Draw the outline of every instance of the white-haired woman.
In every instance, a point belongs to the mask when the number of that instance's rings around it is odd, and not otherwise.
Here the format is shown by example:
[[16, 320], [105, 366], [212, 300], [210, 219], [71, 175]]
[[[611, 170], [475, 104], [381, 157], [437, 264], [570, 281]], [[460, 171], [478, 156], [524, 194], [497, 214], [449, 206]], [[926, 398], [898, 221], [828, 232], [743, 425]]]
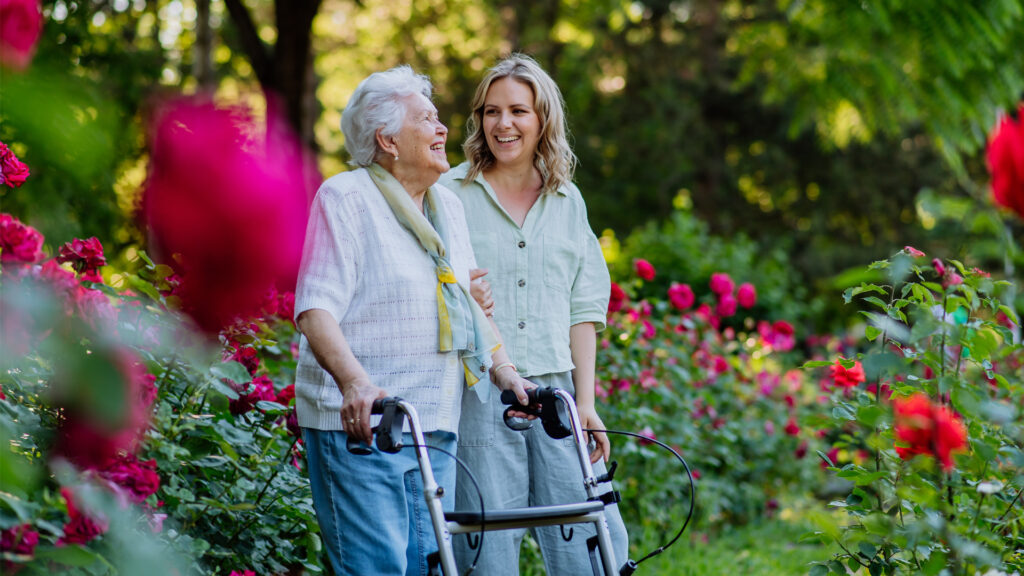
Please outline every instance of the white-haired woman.
[[[562, 97], [555, 82], [533, 59], [516, 53], [491, 68], [476, 90], [464, 146], [468, 160], [445, 175], [440, 181], [457, 193], [464, 205], [477, 262], [486, 269], [493, 294], [482, 295], [483, 305], [491, 309], [517, 371], [538, 385], [558, 387], [574, 392], [583, 428], [604, 429], [595, 407], [596, 332], [604, 328], [610, 291], [608, 272], [597, 240], [590, 227], [583, 198], [571, 180], [576, 159], [567, 141]], [[490, 507], [505, 508], [578, 502], [586, 498], [574, 451], [566, 440], [552, 440], [537, 426], [521, 434], [502, 425], [502, 406], [494, 401], [482, 405], [464, 401], [458, 453], [475, 473]], [[594, 529], [577, 526], [572, 541], [564, 541], [560, 527], [537, 528], [532, 531], [541, 548], [548, 575], [590, 574], [591, 570], [586, 541]], [[480, 572], [489, 576], [518, 574], [518, 554], [525, 530], [487, 534], [480, 560]], [[627, 535], [616, 504], [605, 509], [618, 563], [627, 560]], [[605, 433], [594, 433], [591, 458], [599, 475], [611, 449]], [[458, 478], [456, 502], [459, 509], [472, 507], [472, 486]], [[461, 538], [454, 544], [460, 563], [474, 554]]]
[[[434, 184], [449, 167], [445, 150], [447, 132], [431, 102], [431, 82], [405, 65], [368, 76], [355, 90], [343, 114], [342, 127], [354, 169], [325, 180], [313, 202], [296, 295], [295, 316], [302, 336], [296, 378], [296, 402], [299, 424], [303, 427], [314, 503], [323, 540], [335, 572], [342, 575], [396, 575], [426, 573], [426, 556], [437, 548], [424, 500], [414, 453], [354, 455], [345, 450], [348, 438], [370, 443], [372, 401], [385, 396], [401, 396], [416, 406], [429, 443], [454, 451], [466, 378], [478, 397], [486, 397], [489, 377], [500, 389], [512, 389], [525, 401], [524, 385], [530, 387], [509, 365], [493, 325], [468, 294], [469, 271], [475, 264], [461, 203], [451, 192]], [[441, 485], [453, 486], [455, 465], [448, 458], [435, 458], [434, 473]]]

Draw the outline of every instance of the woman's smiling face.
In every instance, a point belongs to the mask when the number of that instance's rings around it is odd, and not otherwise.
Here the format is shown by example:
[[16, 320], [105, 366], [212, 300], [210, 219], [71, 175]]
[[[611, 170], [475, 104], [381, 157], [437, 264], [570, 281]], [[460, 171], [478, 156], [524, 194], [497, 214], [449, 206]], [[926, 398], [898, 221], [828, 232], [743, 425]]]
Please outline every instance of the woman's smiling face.
[[398, 163], [402, 165], [402, 169], [436, 174], [435, 180], [448, 170], [450, 166], [447, 157], [445, 147], [448, 130], [439, 120], [436, 108], [427, 98], [420, 94], [414, 94], [403, 99], [406, 109], [402, 128], [395, 138], [399, 158]]
[[535, 97], [531, 87], [510, 77], [506, 77], [493, 82], [488, 90], [483, 107], [483, 130], [488, 146], [498, 165], [507, 165], [523, 163], [533, 163], [539, 141], [541, 125], [540, 119], [534, 108]]

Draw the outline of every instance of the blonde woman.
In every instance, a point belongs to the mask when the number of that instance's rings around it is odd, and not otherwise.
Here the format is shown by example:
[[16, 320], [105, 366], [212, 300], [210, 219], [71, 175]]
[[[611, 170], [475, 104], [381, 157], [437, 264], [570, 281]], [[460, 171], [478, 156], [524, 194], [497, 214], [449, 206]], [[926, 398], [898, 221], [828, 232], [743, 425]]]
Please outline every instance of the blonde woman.
[[[589, 225], [583, 198], [571, 180], [576, 159], [567, 142], [563, 101], [556, 84], [533, 59], [516, 53], [492, 67], [476, 90], [464, 148], [468, 160], [441, 177], [441, 182], [456, 193], [463, 203], [476, 260], [485, 273], [492, 293], [477, 297], [484, 309], [492, 313], [518, 374], [541, 386], [552, 386], [573, 391], [584, 428], [604, 429], [595, 407], [594, 381], [597, 331], [604, 329], [611, 282], [597, 240]], [[551, 440], [538, 425], [525, 432], [515, 432], [504, 426], [501, 415], [504, 408], [495, 397], [487, 405], [464, 400], [459, 435], [459, 456], [466, 460], [481, 485], [488, 508], [497, 509], [578, 502], [585, 499], [581, 475], [570, 440]], [[532, 533], [540, 545], [549, 575], [589, 574], [591, 570], [586, 541], [594, 529], [576, 525], [574, 537], [566, 543], [558, 527], [535, 528]], [[480, 559], [480, 573], [489, 575], [518, 575], [518, 554], [525, 530], [488, 533]], [[627, 536], [616, 505], [606, 509], [618, 563], [627, 560]], [[594, 432], [591, 458], [599, 475], [611, 451], [606, 434]], [[472, 484], [460, 477], [456, 484], [456, 508], [472, 509], [476, 502]], [[475, 553], [461, 537], [454, 544], [459, 565], [468, 565]]]

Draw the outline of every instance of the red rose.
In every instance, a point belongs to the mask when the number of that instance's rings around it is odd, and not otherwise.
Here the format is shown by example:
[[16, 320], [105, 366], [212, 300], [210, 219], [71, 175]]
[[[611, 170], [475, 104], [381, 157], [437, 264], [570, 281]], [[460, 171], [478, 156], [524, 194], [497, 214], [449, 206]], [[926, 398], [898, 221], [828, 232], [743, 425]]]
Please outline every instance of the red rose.
[[102, 245], [96, 236], [85, 240], [76, 238], [71, 242], [66, 243], [60, 248], [57, 261], [61, 263], [71, 263], [76, 272], [82, 273], [84, 279], [95, 282], [102, 282], [97, 269], [107, 264], [104, 254]]
[[69, 517], [69, 521], [63, 527], [64, 535], [56, 542], [57, 546], [72, 544], [85, 544], [107, 531], [109, 522], [103, 517], [92, 517], [81, 512], [76, 505], [73, 493], [68, 487], [62, 487], [61, 493], [66, 502]]
[[[143, 213], [148, 224], [152, 248], [164, 262], [179, 254], [182, 282], [179, 294], [183, 308], [203, 331], [213, 334], [236, 318], [257, 315], [268, 285], [293, 289], [300, 261], [309, 205], [301, 149], [290, 139], [275, 137], [257, 141], [248, 135], [258, 131], [245, 114], [197, 101], [178, 100], [161, 110], [152, 139], [150, 169], [143, 198]], [[271, 119], [268, 124], [276, 126], [278, 121]]]
[[19, 160], [6, 144], [0, 142], [0, 185], [6, 184], [12, 188], [20, 187], [23, 184], [30, 174], [28, 166]]
[[251, 383], [243, 385], [233, 384], [234, 389], [239, 392], [239, 398], [229, 400], [229, 409], [232, 414], [237, 416], [251, 411], [259, 401], [276, 401], [277, 397], [272, 381], [264, 374], [253, 379]]
[[1017, 213], [1019, 217], [1024, 218], [1024, 102], [1019, 106], [1016, 120], [1009, 116], [1004, 117], [995, 129], [987, 151], [987, 163], [992, 176], [992, 189], [995, 202]]
[[829, 369], [833, 382], [836, 387], [847, 388], [852, 388], [865, 381], [865, 376], [863, 368], [860, 362], [856, 361], [853, 367], [847, 369], [841, 364], [840, 360], [837, 360]]
[[9, 214], [0, 213], [0, 262], [15, 262], [34, 263], [42, 260], [44, 256], [41, 250], [44, 239], [41, 233], [30, 226], [24, 224]]
[[617, 312], [622, 309], [623, 305], [627, 300], [627, 296], [620, 286], [616, 283], [612, 281], [608, 309], [609, 313]]
[[43, 22], [39, 0], [0, 0], [0, 63], [16, 70], [24, 70], [30, 62], [36, 45], [40, 36]]
[[737, 292], [737, 299], [740, 306], [746, 309], [752, 308], [756, 304], [757, 296], [755, 287], [750, 283], [745, 283], [740, 285]]
[[668, 295], [671, 305], [678, 310], [685, 310], [690, 308], [695, 302], [695, 296], [691, 287], [686, 284], [680, 284], [673, 282], [668, 290]]
[[111, 482], [127, 493], [131, 500], [137, 503], [143, 502], [151, 495], [156, 493], [160, 486], [160, 478], [156, 471], [156, 460], [141, 462], [133, 455], [127, 454], [112, 462], [106, 467], [98, 472], [99, 476]]
[[790, 436], [799, 436], [800, 428], [796, 421], [794, 417], [790, 417], [787, 422], [784, 428], [785, 433]]
[[295, 292], [287, 291], [279, 293], [279, 298], [277, 315], [282, 319], [294, 324], [294, 318], [295, 314], [294, 310], [295, 304]]
[[799, 460], [806, 456], [809, 448], [808, 442], [804, 439], [798, 446], [794, 453], [795, 458]]
[[945, 276], [946, 272], [946, 268], [941, 260], [936, 258], [932, 260], [932, 264], [934, 268], [936, 275], [941, 278]]
[[246, 346], [237, 350], [225, 359], [225, 361], [235, 361], [240, 363], [248, 370], [249, 374], [255, 376], [260, 364], [260, 360], [257, 351], [252, 346]]
[[724, 273], [713, 273], [709, 282], [710, 288], [712, 292], [719, 296], [732, 293], [734, 289], [734, 282], [728, 274]]
[[277, 393], [276, 402], [285, 406], [288, 406], [295, 397], [294, 384], [290, 384]]
[[918, 454], [930, 455], [938, 459], [946, 471], [953, 468], [952, 453], [964, 450], [967, 445], [966, 430], [962, 422], [946, 407], [933, 405], [925, 395], [919, 393], [907, 398], [894, 400], [894, 432], [897, 444], [894, 448], [900, 457], [906, 460]]
[[[28, 524], [23, 524], [4, 530], [0, 530], [0, 552], [12, 554], [31, 558], [39, 541], [39, 534]], [[19, 572], [24, 566], [13, 561], [3, 560], [0, 563], [0, 571], [4, 574], [13, 575]]]
[[903, 249], [909, 256], [917, 258], [918, 257], [924, 257], [925, 253], [911, 246], [907, 245]]
[[634, 264], [637, 276], [646, 281], [650, 281], [654, 279], [656, 275], [655, 269], [651, 263], [644, 259], [637, 259]]

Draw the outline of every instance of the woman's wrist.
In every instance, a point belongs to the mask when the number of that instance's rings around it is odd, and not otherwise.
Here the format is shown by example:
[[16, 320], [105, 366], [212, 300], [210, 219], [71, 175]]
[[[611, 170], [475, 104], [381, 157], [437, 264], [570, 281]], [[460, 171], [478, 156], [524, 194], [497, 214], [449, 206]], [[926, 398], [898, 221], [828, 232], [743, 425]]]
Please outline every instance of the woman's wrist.
[[511, 368], [515, 372], [518, 374], [518, 371], [514, 363], [510, 362], [505, 362], [494, 365], [491, 370], [492, 374], [496, 376], [500, 370], [507, 368]]

